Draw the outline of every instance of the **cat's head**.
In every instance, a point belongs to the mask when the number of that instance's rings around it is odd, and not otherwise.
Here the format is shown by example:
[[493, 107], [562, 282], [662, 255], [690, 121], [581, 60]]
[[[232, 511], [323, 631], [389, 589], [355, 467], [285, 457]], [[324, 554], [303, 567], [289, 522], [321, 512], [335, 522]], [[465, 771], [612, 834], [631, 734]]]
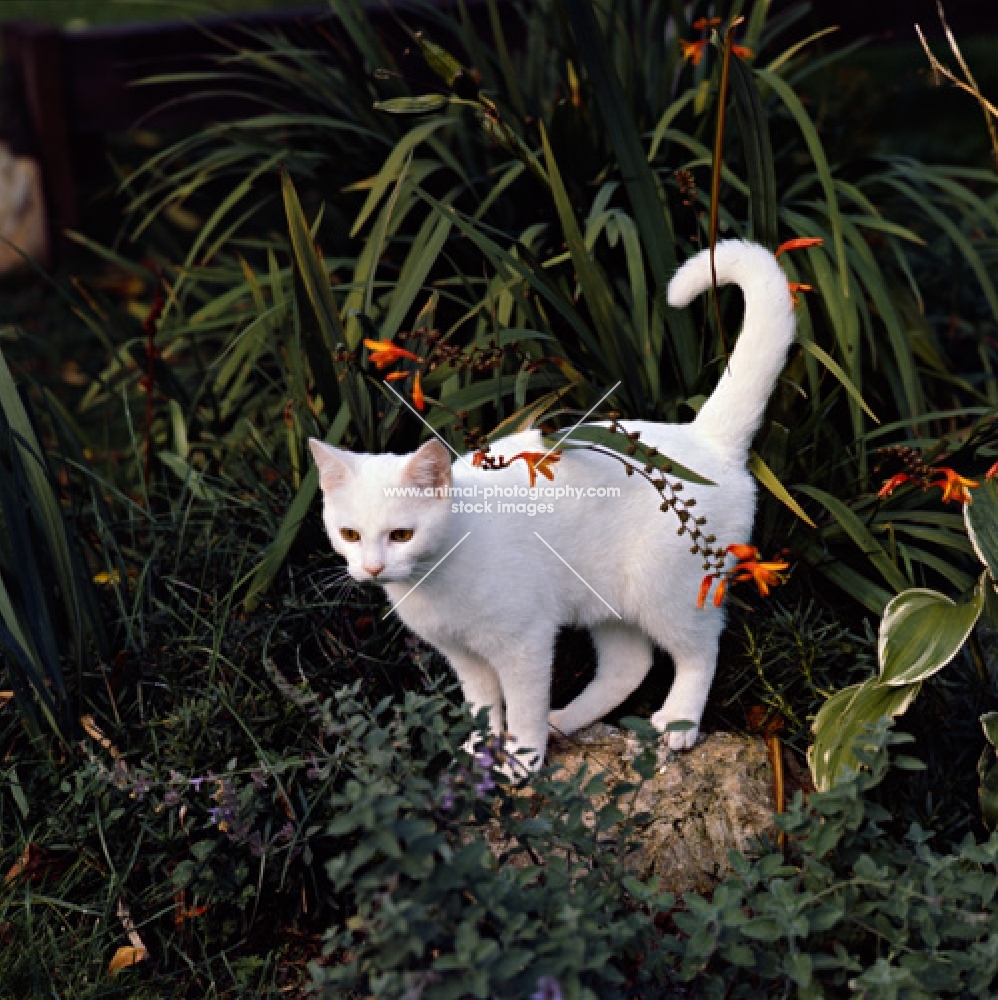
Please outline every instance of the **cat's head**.
[[451, 486], [451, 461], [448, 451], [433, 439], [409, 456], [353, 454], [311, 438], [309, 444], [319, 472], [323, 498], [323, 520], [333, 548], [346, 559], [350, 575], [359, 582], [404, 582], [417, 578], [432, 567], [445, 537], [451, 505], [446, 488]]

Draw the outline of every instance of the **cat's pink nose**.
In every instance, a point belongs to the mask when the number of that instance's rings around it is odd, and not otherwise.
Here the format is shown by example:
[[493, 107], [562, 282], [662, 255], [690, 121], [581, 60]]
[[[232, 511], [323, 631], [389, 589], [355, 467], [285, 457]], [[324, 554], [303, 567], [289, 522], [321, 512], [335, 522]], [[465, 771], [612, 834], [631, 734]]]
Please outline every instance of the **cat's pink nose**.
[[377, 577], [385, 568], [384, 564], [379, 564], [372, 566], [364, 564], [363, 569], [373, 577]]

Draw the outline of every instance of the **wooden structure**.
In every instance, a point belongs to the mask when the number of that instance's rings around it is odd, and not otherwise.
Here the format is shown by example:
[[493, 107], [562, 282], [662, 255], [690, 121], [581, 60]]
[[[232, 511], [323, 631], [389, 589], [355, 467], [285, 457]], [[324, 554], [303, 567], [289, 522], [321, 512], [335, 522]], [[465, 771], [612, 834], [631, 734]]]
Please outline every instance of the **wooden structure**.
[[[249, 92], [242, 98], [234, 85], [227, 84], [224, 95], [201, 97], [204, 85], [195, 81], [140, 85], [140, 81], [156, 76], [211, 69], [211, 60], [235, 48], [252, 48], [255, 35], [279, 33], [294, 44], [335, 55], [329, 39], [335, 15], [327, 8], [288, 10], [189, 21], [129, 24], [70, 31], [31, 22], [0, 22], [5, 92], [22, 117], [23, 152], [31, 153], [41, 165], [53, 236], [80, 224], [80, 176], [96, 172], [103, 164], [104, 136], [145, 126], [159, 130], [196, 127], [213, 122], [234, 120], [260, 111]], [[398, 52], [410, 43], [402, 23], [425, 24], [425, 6], [421, 21], [417, 8], [383, 2], [372, 2], [366, 11], [372, 23], [389, 48]], [[483, 32], [489, 32], [484, 0], [470, 0], [467, 5], [471, 18]], [[444, 13], [453, 6], [453, 0], [436, 0]]]

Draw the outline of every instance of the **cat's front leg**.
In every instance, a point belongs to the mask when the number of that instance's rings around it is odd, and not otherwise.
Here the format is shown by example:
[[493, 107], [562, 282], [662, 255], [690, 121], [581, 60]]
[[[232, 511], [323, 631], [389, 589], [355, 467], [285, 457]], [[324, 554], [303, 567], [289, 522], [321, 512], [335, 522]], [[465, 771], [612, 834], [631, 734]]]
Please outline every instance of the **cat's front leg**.
[[502, 655], [501, 680], [506, 709], [506, 724], [510, 739], [507, 749], [512, 757], [506, 770], [513, 777], [521, 777], [529, 771], [536, 771], [542, 766], [548, 738], [548, 716], [550, 704], [551, 667], [554, 639], [552, 634], [532, 641], [517, 643], [515, 649], [504, 648]]
[[[438, 647], [450, 664], [461, 684], [465, 699], [469, 704], [471, 712], [475, 715], [483, 708], [488, 709], [490, 733], [498, 734], [503, 731], [502, 689], [499, 678], [494, 668], [482, 657], [465, 649]], [[468, 749], [473, 750], [474, 740], [470, 740]]]

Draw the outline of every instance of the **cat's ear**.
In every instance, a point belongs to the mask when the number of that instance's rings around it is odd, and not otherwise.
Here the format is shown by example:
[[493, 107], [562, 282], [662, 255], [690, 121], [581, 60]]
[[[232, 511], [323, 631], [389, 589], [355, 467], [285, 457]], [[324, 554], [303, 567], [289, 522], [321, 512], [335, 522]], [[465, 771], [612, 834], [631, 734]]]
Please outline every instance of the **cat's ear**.
[[345, 485], [346, 481], [353, 476], [350, 453], [336, 448], [314, 438], [309, 438], [309, 445], [320, 476], [320, 482], [323, 492], [331, 492]]
[[407, 462], [402, 475], [402, 484], [420, 487], [425, 490], [446, 488], [451, 485], [451, 456], [442, 444], [435, 440], [430, 440], [418, 449]]

